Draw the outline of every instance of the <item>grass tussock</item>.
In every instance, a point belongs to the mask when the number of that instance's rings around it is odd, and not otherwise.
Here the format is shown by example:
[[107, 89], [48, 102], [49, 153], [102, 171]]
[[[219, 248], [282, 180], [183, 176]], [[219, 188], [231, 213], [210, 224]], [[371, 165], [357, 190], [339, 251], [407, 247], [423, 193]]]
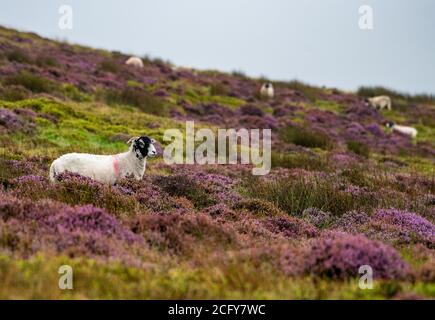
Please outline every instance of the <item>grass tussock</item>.
[[319, 148], [327, 150], [333, 148], [333, 141], [327, 134], [304, 127], [288, 126], [280, 131], [280, 135], [282, 139], [286, 142], [305, 147], [310, 148]]

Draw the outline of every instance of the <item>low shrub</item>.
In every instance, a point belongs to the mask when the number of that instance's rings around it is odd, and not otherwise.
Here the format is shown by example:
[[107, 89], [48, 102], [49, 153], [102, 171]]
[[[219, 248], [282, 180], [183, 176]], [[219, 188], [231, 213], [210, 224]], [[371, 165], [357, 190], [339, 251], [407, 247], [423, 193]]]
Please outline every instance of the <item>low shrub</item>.
[[107, 90], [105, 94], [105, 98], [108, 104], [123, 104], [130, 105], [136, 107], [142, 111], [151, 114], [155, 115], [164, 116], [168, 113], [167, 107], [164, 102], [160, 99], [154, 96], [150, 93], [144, 89], [136, 87], [131, 86], [127, 86], [120, 90]]
[[220, 95], [224, 96], [228, 95], [228, 90], [226, 86], [224, 84], [220, 83], [215, 83], [217, 84], [212, 84], [210, 87], [210, 95]]
[[293, 126], [289, 126], [280, 130], [280, 135], [283, 140], [288, 143], [291, 143], [305, 147], [312, 148], [331, 149], [333, 146], [333, 142], [331, 138], [325, 133], [317, 131], [313, 131], [312, 129]]
[[215, 201], [210, 195], [204, 187], [190, 177], [185, 175], [175, 175], [171, 176], [161, 176], [156, 178], [155, 181], [162, 190], [172, 196], [181, 197], [185, 197], [191, 201], [198, 208], [203, 208], [207, 206], [215, 204]]
[[308, 170], [325, 171], [329, 171], [329, 162], [328, 157], [314, 155], [310, 155], [305, 153], [293, 153], [287, 154], [272, 152], [271, 157], [271, 162], [272, 168], [278, 167], [292, 169], [296, 168], [300, 168]]
[[27, 71], [21, 71], [20, 73], [12, 76], [7, 77], [3, 82], [7, 85], [15, 85], [19, 86], [20, 85], [31, 91], [35, 93], [40, 93], [44, 92], [47, 93], [51, 93], [57, 91], [58, 85], [49, 79], [35, 75], [34, 75]]
[[102, 209], [88, 205], [71, 207], [61, 203], [49, 200], [35, 201], [27, 199], [19, 199], [12, 196], [0, 194], [0, 246], [11, 250], [15, 253], [27, 256], [39, 251], [53, 251], [71, 256], [98, 256], [105, 259], [123, 257], [134, 253], [125, 251], [126, 245], [143, 242], [142, 238], [136, 235], [123, 225], [114, 217]]
[[199, 243], [206, 246], [208, 251], [212, 245], [226, 246], [237, 242], [236, 233], [233, 229], [226, 225], [214, 220], [208, 215], [201, 213], [178, 213], [177, 211], [163, 214], [154, 214], [138, 216], [131, 221], [131, 229], [136, 233], [144, 236], [151, 247], [164, 251], [168, 250], [173, 253], [179, 254], [190, 255], [194, 253], [194, 245], [197, 249]]
[[281, 216], [285, 214], [283, 211], [278, 208], [272, 203], [266, 200], [262, 199], [258, 199], [252, 198], [254, 199], [245, 199], [239, 202], [235, 205], [235, 209], [243, 209], [247, 210], [251, 213], [258, 217], [275, 216]]
[[120, 71], [120, 68], [118, 64], [114, 60], [110, 59], [105, 59], [99, 63], [98, 68], [99, 70], [116, 74]]
[[2, 100], [11, 101], [16, 101], [23, 100], [29, 97], [31, 92], [24, 87], [20, 85], [10, 85], [2, 87], [1, 85], [0, 90], [0, 97]]
[[59, 181], [55, 184], [50, 183], [47, 178], [36, 175], [28, 175], [17, 178], [11, 181], [9, 188], [12, 194], [18, 197], [31, 199], [35, 201], [46, 198], [72, 205], [78, 205], [91, 204], [98, 207], [104, 208], [115, 215], [132, 214], [138, 210], [138, 204], [135, 199], [127, 196], [112, 187], [97, 182], [91, 179], [76, 174], [68, 173], [64, 173], [57, 176]]
[[311, 101], [315, 102], [318, 96], [319, 95], [323, 93], [322, 89], [312, 86], [297, 80], [293, 80], [293, 81], [282, 83], [284, 86], [291, 89], [302, 93], [305, 97]]
[[24, 63], [26, 64], [31, 63], [31, 59], [29, 55], [21, 49], [17, 48], [15, 48], [8, 52], [7, 52], [6, 56], [8, 60], [12, 62], [12, 61], [20, 63]]
[[324, 211], [330, 212], [334, 215], [340, 215], [348, 211], [361, 207], [369, 207], [378, 205], [376, 199], [368, 199], [364, 197], [355, 197], [344, 190], [339, 190], [335, 182], [326, 178], [314, 178], [293, 177], [267, 181], [263, 181], [251, 182], [246, 185], [247, 191], [252, 197], [265, 199], [271, 202], [284, 211], [292, 215], [301, 216], [302, 212], [306, 209], [314, 207]]
[[370, 152], [370, 148], [365, 144], [361, 142], [351, 140], [346, 143], [348, 150], [352, 152], [365, 158], [369, 158]]
[[297, 218], [288, 216], [286, 217], [273, 217], [267, 218], [264, 222], [265, 227], [270, 231], [274, 233], [283, 235], [284, 237], [293, 238], [299, 238], [303, 237], [308, 238], [314, 237], [318, 235], [318, 230], [313, 226]]
[[409, 275], [410, 269], [394, 248], [377, 241], [370, 240], [363, 236], [357, 235], [356, 236], [338, 232], [329, 233], [320, 238], [313, 240], [306, 256], [305, 265], [305, 271], [316, 275], [325, 276], [331, 278], [345, 279], [349, 277], [354, 277], [359, 275], [359, 268], [364, 265], [369, 265], [373, 271], [373, 277], [379, 279], [404, 279]]

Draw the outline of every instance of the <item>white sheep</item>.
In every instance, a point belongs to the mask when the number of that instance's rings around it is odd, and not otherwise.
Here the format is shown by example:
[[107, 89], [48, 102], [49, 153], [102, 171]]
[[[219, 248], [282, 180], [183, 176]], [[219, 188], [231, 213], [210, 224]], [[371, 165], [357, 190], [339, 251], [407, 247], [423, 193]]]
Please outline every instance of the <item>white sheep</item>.
[[141, 58], [135, 56], [131, 56], [125, 63], [127, 65], [129, 65], [140, 68], [143, 68], [143, 62]]
[[72, 153], [66, 154], [53, 161], [50, 167], [49, 177], [51, 181], [55, 182], [58, 174], [66, 171], [88, 177], [97, 181], [111, 185], [115, 184], [118, 180], [128, 176], [133, 176], [136, 180], [141, 180], [144, 174], [146, 165], [146, 158], [155, 156], [157, 152], [154, 146], [155, 140], [145, 136], [131, 138], [127, 143], [131, 146], [127, 152], [111, 155], [99, 155], [79, 153]]
[[386, 125], [386, 127], [390, 128], [394, 131], [398, 132], [402, 134], [407, 135], [415, 139], [418, 133], [417, 129], [408, 126], [398, 125], [392, 122], [387, 122]]
[[273, 98], [274, 96], [274, 89], [272, 83], [264, 83], [261, 88], [260, 90], [260, 94], [262, 97], [269, 98]]
[[391, 98], [387, 96], [376, 96], [378, 97], [374, 97], [365, 99], [366, 106], [367, 105], [369, 105], [374, 108], [382, 110], [382, 109], [387, 108], [385, 109], [390, 110], [392, 109], [392, 105]]

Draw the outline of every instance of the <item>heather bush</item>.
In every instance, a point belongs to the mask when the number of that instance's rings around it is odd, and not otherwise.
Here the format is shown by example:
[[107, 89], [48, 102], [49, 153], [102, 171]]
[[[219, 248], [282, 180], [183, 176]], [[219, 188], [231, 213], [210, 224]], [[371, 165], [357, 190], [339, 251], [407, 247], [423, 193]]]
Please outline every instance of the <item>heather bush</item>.
[[35, 62], [36, 64], [41, 67], [59, 67], [59, 63], [55, 57], [44, 54], [40, 54], [36, 57]]
[[164, 102], [160, 99], [152, 95], [151, 93], [144, 89], [133, 86], [126, 86], [120, 90], [107, 90], [105, 94], [105, 99], [108, 104], [123, 104], [130, 105], [136, 107], [142, 111], [150, 114], [163, 116], [167, 115], [167, 108]]
[[368, 158], [370, 154], [370, 148], [365, 144], [358, 141], [353, 141], [351, 140], [346, 143], [348, 150], [354, 153], [363, 157]]
[[411, 241], [422, 242], [430, 247], [435, 248], [435, 225], [424, 218], [414, 213], [393, 209], [383, 209], [376, 212], [373, 217], [374, 220], [378, 220], [400, 229], [401, 238], [407, 238]]
[[180, 197], [185, 197], [190, 200], [194, 203], [195, 207], [202, 208], [210, 205], [215, 204], [215, 201], [210, 195], [198, 182], [194, 180], [190, 177], [183, 175], [177, 175], [173, 176], [164, 176], [158, 177], [154, 180], [164, 191], [170, 195]]
[[318, 95], [322, 93], [321, 89], [319, 88], [314, 87], [297, 80], [294, 80], [289, 82], [283, 83], [286, 87], [301, 93], [308, 99], [311, 101], [315, 101], [316, 100]]
[[331, 138], [326, 134], [319, 131], [315, 131], [311, 129], [293, 126], [288, 126], [285, 128], [280, 130], [280, 137], [286, 142], [291, 143], [305, 147], [310, 148], [314, 148], [331, 149], [333, 146], [333, 142]]
[[82, 255], [93, 256], [99, 256], [106, 259], [128, 256], [126, 248], [130, 245], [139, 244], [144, 241], [118, 222], [115, 218], [102, 209], [89, 206], [81, 206], [72, 207], [59, 203], [46, 200], [39, 202], [20, 199], [5, 195], [0, 195], [0, 246], [22, 255], [33, 254], [41, 250], [46, 251], [54, 251], [66, 254], [70, 256]]
[[202, 213], [181, 213], [173, 211], [168, 213], [143, 215], [135, 217], [130, 223], [132, 232], [143, 235], [151, 247], [161, 250], [166, 250], [178, 254], [191, 255], [194, 251], [194, 247], [204, 246], [208, 248], [212, 246], [218, 246], [223, 247], [237, 243], [236, 233], [231, 227], [224, 223], [213, 220], [210, 216]]
[[119, 72], [120, 70], [120, 68], [118, 64], [114, 60], [110, 59], [105, 59], [99, 63], [98, 68], [98, 69], [103, 71], [108, 72], [115, 74]]
[[318, 232], [316, 228], [300, 219], [293, 217], [286, 216], [288, 217], [270, 217], [265, 220], [264, 223], [267, 229], [274, 233], [278, 233], [288, 238], [313, 237], [317, 236]]
[[337, 219], [333, 226], [334, 227], [349, 233], [358, 233], [358, 231], [370, 221], [370, 219], [369, 215], [364, 212], [353, 210], [355, 211], [351, 211], [347, 212]]
[[20, 85], [29, 90], [35, 93], [41, 93], [43, 92], [50, 93], [54, 92], [58, 90], [58, 85], [54, 82], [47, 78], [42, 77], [37, 75], [34, 75], [27, 71], [22, 71], [15, 75], [7, 77], [3, 82], [7, 85], [14, 85], [18, 86]]
[[325, 212], [316, 208], [308, 208], [303, 211], [301, 215], [301, 218], [306, 221], [315, 226], [318, 228], [324, 228], [329, 225], [332, 221], [333, 219], [330, 213], [329, 212]]
[[264, 116], [264, 112], [259, 107], [252, 105], [245, 105], [240, 107], [240, 113], [243, 115], [260, 116], [260, 117]]
[[220, 218], [228, 221], [232, 221], [236, 220], [239, 216], [239, 214], [237, 213], [225, 204], [221, 203], [215, 205], [213, 205], [206, 208], [202, 210], [203, 213], [209, 215], [213, 218]]
[[25, 175], [29, 175], [33, 173], [39, 173], [40, 171], [36, 164], [33, 162], [28, 161], [8, 160], [0, 158], [0, 182], [6, 186], [9, 186], [9, 182], [11, 179], [19, 177]]
[[20, 85], [10, 85], [8, 86], [0, 86], [0, 97], [2, 100], [11, 101], [17, 101], [22, 100], [28, 98], [31, 94], [29, 90]]
[[190, 200], [197, 208], [201, 208], [218, 203], [224, 203], [231, 206], [240, 200], [240, 195], [234, 190], [237, 180], [221, 174], [209, 173], [202, 170], [202, 166], [179, 166], [172, 169], [171, 175], [167, 176], [157, 176], [153, 179], [154, 183], [164, 191], [172, 196], [185, 197]]
[[402, 279], [409, 275], [410, 270], [408, 266], [394, 249], [377, 241], [370, 240], [363, 236], [357, 235], [351, 235], [344, 233], [329, 233], [319, 238], [313, 240], [305, 258], [305, 271], [315, 275], [319, 275], [334, 278], [343, 279], [351, 277], [359, 276], [358, 270], [361, 265], [369, 265], [373, 270], [373, 277], [379, 279]]
[[29, 55], [23, 50], [19, 48], [15, 48], [11, 50], [6, 54], [7, 59], [12, 62], [25, 63], [31, 63], [32, 61]]
[[274, 204], [266, 200], [253, 198], [254, 199], [245, 199], [235, 204], [235, 209], [242, 209], [246, 210], [251, 214], [258, 217], [275, 216], [281, 216], [286, 214], [274, 205]]
[[91, 204], [95, 206], [105, 208], [110, 212], [118, 215], [123, 214], [133, 214], [139, 209], [137, 201], [133, 198], [126, 195], [114, 188], [100, 183], [93, 180], [76, 174], [68, 173], [62, 173], [56, 178], [60, 181], [55, 184], [50, 183], [47, 178], [33, 175], [23, 176], [10, 181], [9, 189], [11, 193], [21, 198], [25, 198], [34, 200], [45, 199], [47, 198], [73, 205], [82, 204]]
[[228, 90], [224, 84], [220, 83], [215, 83], [217, 84], [212, 84], [210, 87], [210, 95], [228, 95]]

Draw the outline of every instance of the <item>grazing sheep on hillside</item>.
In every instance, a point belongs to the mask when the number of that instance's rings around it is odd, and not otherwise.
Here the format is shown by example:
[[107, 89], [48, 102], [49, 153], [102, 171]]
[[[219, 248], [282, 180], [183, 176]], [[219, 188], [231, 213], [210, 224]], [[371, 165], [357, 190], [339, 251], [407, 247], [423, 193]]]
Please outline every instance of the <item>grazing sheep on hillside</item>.
[[262, 97], [269, 98], [273, 98], [274, 96], [274, 89], [272, 83], [267, 83], [263, 84], [260, 90], [260, 94]]
[[418, 132], [417, 129], [416, 129], [412, 127], [399, 125], [395, 124], [392, 122], [387, 122], [386, 125], [386, 127], [390, 128], [394, 131], [407, 135], [413, 138], [416, 138]]
[[130, 145], [128, 152], [111, 155], [100, 155], [77, 153], [72, 153], [66, 154], [53, 161], [50, 168], [49, 177], [51, 181], [56, 182], [56, 175], [66, 171], [79, 174], [90, 178], [100, 182], [112, 185], [116, 183], [118, 180], [131, 175], [137, 180], [141, 180], [144, 174], [146, 165], [146, 158], [155, 156], [157, 152], [154, 146], [155, 141], [146, 136], [132, 138], [126, 143]]
[[366, 106], [367, 105], [369, 105], [374, 108], [381, 110], [385, 108], [388, 110], [390, 110], [392, 109], [392, 105], [391, 98], [387, 96], [376, 96], [378, 97], [374, 97], [365, 99]]
[[140, 68], [143, 68], [143, 63], [142, 59], [138, 57], [132, 56], [125, 62], [127, 66], [128, 65], [129, 65]]

